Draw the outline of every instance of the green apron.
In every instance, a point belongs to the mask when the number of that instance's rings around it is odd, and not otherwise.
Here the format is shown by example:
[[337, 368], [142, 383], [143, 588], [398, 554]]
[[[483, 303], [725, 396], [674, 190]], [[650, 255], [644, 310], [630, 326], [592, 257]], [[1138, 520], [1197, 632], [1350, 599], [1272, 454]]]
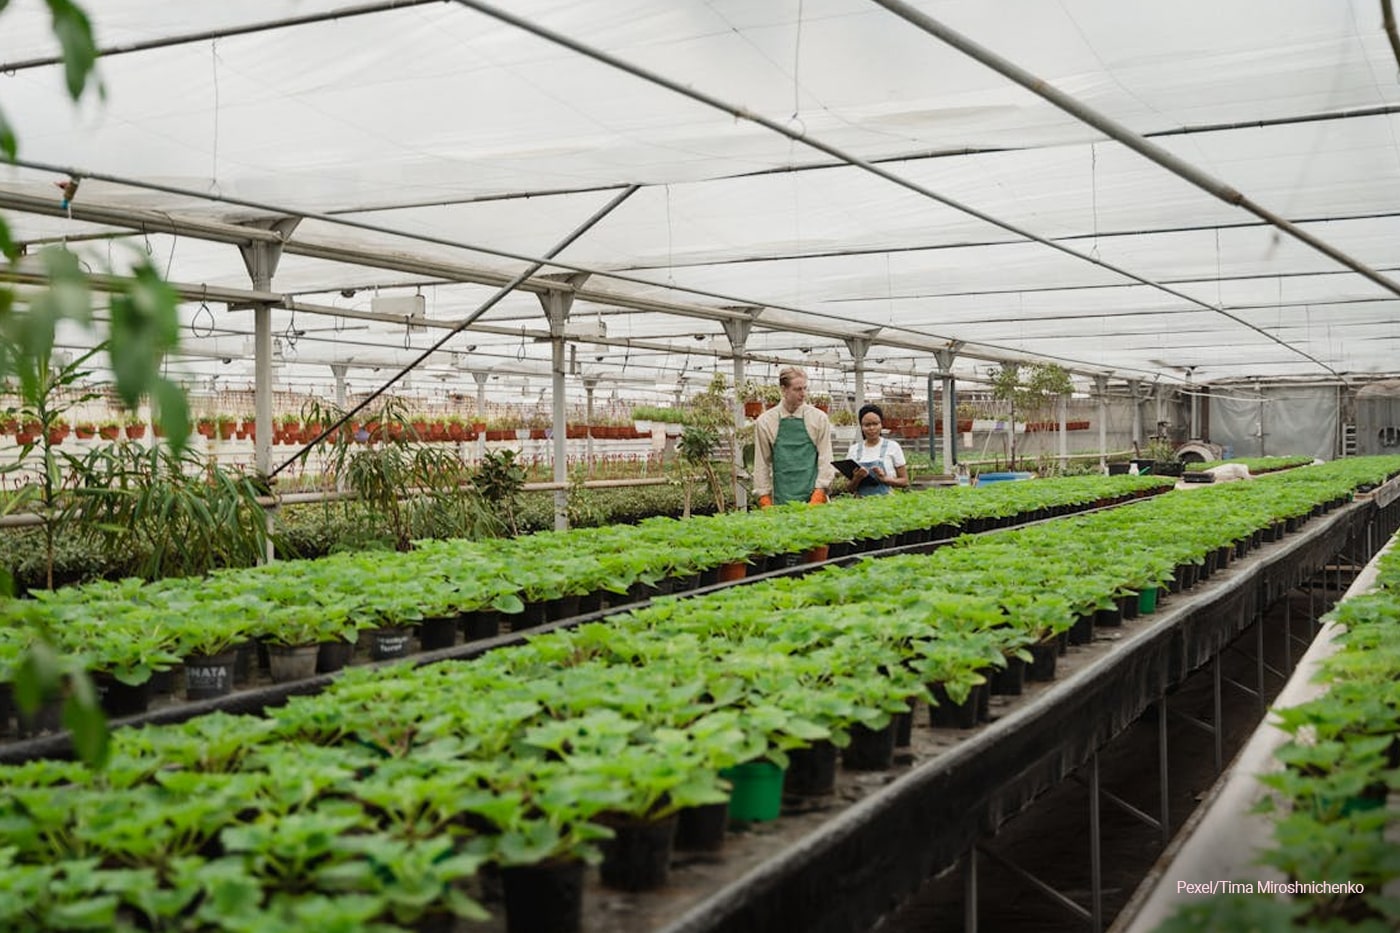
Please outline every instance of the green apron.
[[806, 428], [805, 420], [800, 416], [780, 417], [778, 431], [772, 448], [773, 496], [774, 502], [779, 505], [793, 501], [808, 501], [815, 487], [817, 473], [816, 448]]

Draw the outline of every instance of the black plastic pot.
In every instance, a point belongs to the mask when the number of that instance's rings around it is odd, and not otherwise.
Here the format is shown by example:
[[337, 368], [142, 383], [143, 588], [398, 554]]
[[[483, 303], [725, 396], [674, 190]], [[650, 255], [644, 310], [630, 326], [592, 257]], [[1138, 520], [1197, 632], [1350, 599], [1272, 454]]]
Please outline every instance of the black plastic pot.
[[1100, 609], [1095, 612], [1093, 619], [1095, 626], [1102, 627], [1117, 627], [1122, 625], [1123, 619], [1123, 615], [1121, 610], [1117, 605], [1110, 609]]
[[930, 725], [935, 728], [971, 729], [977, 725], [979, 700], [977, 695], [980, 685], [973, 688], [964, 702], [960, 704], [954, 704], [940, 683], [932, 688], [934, 703], [930, 705]]
[[607, 887], [628, 891], [647, 891], [663, 887], [668, 879], [671, 854], [679, 816], [673, 814], [658, 820], [628, 819], [607, 822], [614, 832], [614, 837], [601, 843], [604, 855], [600, 868], [600, 880]]
[[929, 531], [929, 540], [934, 541], [938, 541], [957, 537], [960, 533], [958, 526], [951, 523], [943, 523], [933, 526]]
[[822, 741], [806, 748], [789, 751], [789, 766], [784, 779], [783, 794], [793, 796], [818, 796], [834, 792], [838, 750], [834, 744], [828, 741]]
[[894, 717], [884, 728], [876, 730], [857, 724], [852, 727], [848, 746], [842, 752], [842, 766], [848, 770], [859, 771], [875, 771], [886, 770], [892, 766], [896, 737], [896, 723]]
[[230, 649], [214, 655], [191, 655], [185, 659], [185, 695], [187, 700], [196, 700], [224, 696], [231, 692], [234, 681], [234, 667], [238, 649]]
[[773, 571], [794, 568], [804, 563], [804, 555], [800, 552], [789, 552], [771, 555], [767, 558], [765, 566], [766, 571]]
[[1127, 621], [1135, 619], [1139, 616], [1138, 599], [1137, 593], [1117, 598], [1118, 607], [1123, 620]]
[[465, 642], [495, 637], [500, 633], [501, 614], [497, 610], [483, 609], [465, 615], [462, 624]]
[[152, 672], [150, 680], [150, 693], [152, 697], [172, 694], [175, 687], [173, 669], [168, 668]]
[[727, 800], [720, 803], [685, 808], [679, 812], [674, 845], [675, 850], [707, 852], [717, 851], [723, 847], [729, 822], [729, 804]]
[[994, 695], [1021, 695], [1024, 685], [1026, 664], [1022, 658], [1009, 655], [1006, 659], [1006, 666], [995, 670], [989, 679], [989, 694]]
[[909, 747], [912, 743], [912, 731], [914, 719], [913, 700], [910, 701], [911, 711], [896, 714], [894, 718], [895, 730], [895, 736], [894, 743], [896, 748], [902, 748]]
[[585, 862], [574, 860], [545, 862], [536, 865], [506, 867], [501, 872], [506, 914], [507, 933], [578, 933], [582, 926], [582, 914]]
[[1054, 680], [1058, 654], [1060, 653], [1058, 639], [1047, 639], [1032, 645], [1029, 649], [1032, 655], [1032, 662], [1026, 667], [1026, 677], [1030, 680], [1039, 682]]
[[355, 644], [339, 639], [323, 642], [318, 645], [318, 651], [316, 667], [316, 673], [329, 673], [341, 670], [350, 663], [354, 652]]
[[547, 621], [555, 621], [579, 615], [580, 598], [577, 594], [563, 596], [548, 600], [545, 604], [545, 613]]
[[1078, 615], [1073, 625], [1067, 632], [1067, 645], [1082, 645], [1092, 643], [1094, 635], [1093, 629], [1094, 621], [1094, 615]]
[[235, 685], [244, 685], [250, 683], [253, 677], [255, 663], [258, 659], [259, 653], [259, 644], [253, 640], [248, 640], [237, 646], [235, 650], [235, 656], [233, 672], [233, 681]]
[[9, 735], [14, 709], [14, 703], [12, 687], [9, 683], [0, 683], [0, 738]]
[[370, 648], [370, 656], [373, 661], [391, 660], [405, 657], [409, 654], [411, 634], [409, 628], [379, 628], [371, 631]]
[[459, 619], [455, 617], [426, 619], [420, 624], [420, 646], [423, 651], [429, 651], [452, 647], [456, 642], [456, 635], [459, 624]]
[[518, 631], [543, 625], [547, 620], [546, 602], [541, 600], [525, 603], [523, 612], [511, 616], [511, 631]]
[[109, 717], [117, 718], [145, 713], [148, 709], [150, 697], [150, 678], [138, 685], [129, 685], [122, 682], [109, 673], [99, 672], [93, 675], [94, 685], [98, 693], [100, 706]]

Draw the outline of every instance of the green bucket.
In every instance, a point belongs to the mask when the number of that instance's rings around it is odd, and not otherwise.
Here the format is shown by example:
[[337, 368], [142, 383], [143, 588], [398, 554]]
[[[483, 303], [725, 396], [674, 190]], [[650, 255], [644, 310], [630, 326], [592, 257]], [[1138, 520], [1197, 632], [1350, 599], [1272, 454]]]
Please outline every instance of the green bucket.
[[780, 814], [784, 771], [768, 760], [757, 760], [720, 771], [720, 775], [732, 783], [729, 811], [730, 821], [755, 822], [776, 820]]
[[1138, 609], [1140, 614], [1150, 614], [1156, 611], [1158, 596], [1158, 588], [1154, 587], [1147, 587], [1140, 591], [1138, 595]]

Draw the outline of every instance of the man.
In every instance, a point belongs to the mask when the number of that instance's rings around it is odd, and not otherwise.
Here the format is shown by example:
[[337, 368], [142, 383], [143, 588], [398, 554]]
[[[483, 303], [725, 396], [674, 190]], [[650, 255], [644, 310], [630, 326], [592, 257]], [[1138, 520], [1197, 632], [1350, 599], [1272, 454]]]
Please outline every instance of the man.
[[780, 403], [761, 414], [755, 423], [754, 491], [761, 507], [802, 500], [814, 504], [827, 502], [827, 491], [834, 477], [830, 422], [825, 413], [806, 403], [807, 378], [804, 370], [790, 366], [779, 373]]

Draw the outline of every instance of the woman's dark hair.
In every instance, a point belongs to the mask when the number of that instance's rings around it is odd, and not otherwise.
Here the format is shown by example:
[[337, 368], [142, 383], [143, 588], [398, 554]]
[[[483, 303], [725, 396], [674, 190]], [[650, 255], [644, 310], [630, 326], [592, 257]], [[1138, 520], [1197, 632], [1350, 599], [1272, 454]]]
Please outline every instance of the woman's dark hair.
[[883, 413], [880, 407], [874, 404], [867, 404], [860, 407], [857, 417], [857, 423], [863, 422], [864, 416], [868, 413], [875, 413], [883, 423]]

